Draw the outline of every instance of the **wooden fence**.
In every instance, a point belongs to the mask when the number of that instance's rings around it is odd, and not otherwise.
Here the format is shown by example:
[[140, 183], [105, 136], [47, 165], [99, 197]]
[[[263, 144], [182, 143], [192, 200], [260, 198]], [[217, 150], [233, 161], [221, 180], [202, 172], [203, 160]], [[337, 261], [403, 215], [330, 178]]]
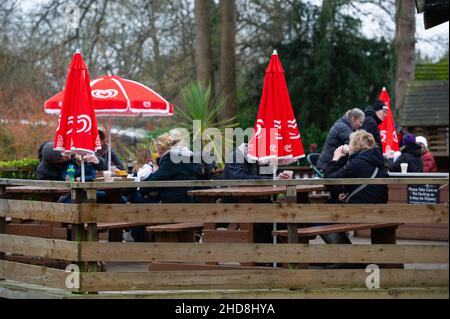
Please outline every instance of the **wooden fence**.
[[[295, 186], [316, 184], [341, 185], [343, 180], [335, 179], [224, 181], [182, 181], [168, 182], [76, 183], [0, 179], [0, 222], [0, 278], [78, 293], [106, 291], [161, 290], [242, 290], [242, 297], [254, 290], [267, 292], [264, 296], [292, 297], [308, 291], [321, 291], [317, 296], [354, 297], [351, 292], [356, 292], [356, 297], [439, 297], [448, 298], [449, 275], [448, 270], [448, 245], [397, 245], [393, 244], [313, 245], [297, 243], [297, 223], [413, 223], [448, 224], [448, 204], [424, 205], [392, 204], [369, 204], [361, 205], [297, 204], [288, 198], [295, 193]], [[231, 244], [195, 243], [168, 243], [156, 242], [134, 243], [98, 242], [97, 223], [171, 223], [176, 222], [215, 223], [288, 223], [288, 244], [235, 243]], [[263, 204], [96, 204], [96, 188], [117, 188], [193, 186], [198, 187], [268, 185], [287, 185], [287, 203]], [[129, 272], [100, 272], [96, 266], [98, 262], [155, 262], [201, 263], [218, 262], [287, 263], [291, 267], [261, 269], [260, 267], [236, 269]], [[6, 234], [6, 217], [71, 224], [73, 241], [40, 238]], [[30, 185], [70, 187], [75, 204], [5, 199], [6, 186]], [[438, 269], [380, 269], [380, 289], [366, 288], [366, 279], [371, 274], [364, 269], [298, 269], [295, 265], [305, 263], [412, 264], [445, 264]], [[61, 260], [79, 265], [80, 273], [70, 273], [65, 270], [5, 260], [5, 253]], [[389, 178], [385, 179], [346, 179], [344, 184], [448, 184], [448, 178]]]

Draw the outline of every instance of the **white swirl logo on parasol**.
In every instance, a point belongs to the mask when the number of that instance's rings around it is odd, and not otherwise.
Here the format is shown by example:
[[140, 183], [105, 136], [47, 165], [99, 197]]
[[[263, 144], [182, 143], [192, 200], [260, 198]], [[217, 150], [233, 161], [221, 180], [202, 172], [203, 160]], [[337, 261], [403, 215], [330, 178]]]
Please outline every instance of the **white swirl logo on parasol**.
[[278, 148], [277, 149], [277, 145], [273, 144], [271, 144], [270, 147], [269, 146], [271, 152], [277, 152]]
[[286, 121], [288, 122], [288, 127], [293, 129], [297, 128], [297, 124], [295, 119], [291, 120]]
[[[73, 126], [73, 122], [74, 124], [73, 119], [75, 117], [71, 116], [69, 118], [68, 116], [67, 126]], [[69, 127], [71, 128], [66, 132], [67, 135], [72, 133], [73, 131], [73, 127]]]
[[151, 101], [145, 101], [144, 100], [143, 105], [145, 108], [150, 108], [152, 104]]
[[382, 143], [383, 142], [385, 142], [387, 138], [387, 132], [386, 130], [382, 130], [381, 132], [380, 130], [380, 135]]
[[106, 90], [99, 89], [95, 89], [97, 90], [92, 90], [91, 94], [94, 98], [105, 99], [116, 97], [118, 95], [118, 91], [114, 89], [104, 89]]
[[258, 140], [259, 139], [262, 137], [262, 126], [264, 125], [264, 121], [261, 119], [260, 118], [257, 122], [256, 126], [257, 128], [257, 132], [256, 130], [255, 136]]
[[300, 134], [292, 133], [291, 132], [289, 133], [290, 137], [291, 140], [300, 139]]
[[64, 146], [64, 141], [61, 135], [58, 135], [57, 140], [57, 147], [59, 148]]
[[[92, 127], [92, 123], [91, 119], [88, 115], [84, 114], [83, 115], [79, 115], [77, 119], [77, 133], [86, 133], [90, 131]], [[80, 123], [82, 126], [83, 127], [79, 128], [78, 127]]]
[[393, 133], [393, 138], [394, 142], [398, 143], [398, 138], [397, 133], [395, 130]]
[[288, 144], [289, 145], [285, 145], [284, 148], [285, 151], [291, 153], [292, 151], [292, 145]]

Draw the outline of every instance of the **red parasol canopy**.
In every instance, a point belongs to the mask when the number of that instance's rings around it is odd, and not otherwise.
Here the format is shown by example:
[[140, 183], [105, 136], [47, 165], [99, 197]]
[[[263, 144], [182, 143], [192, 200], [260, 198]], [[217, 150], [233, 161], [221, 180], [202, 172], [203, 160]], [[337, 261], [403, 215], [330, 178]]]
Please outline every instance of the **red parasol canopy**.
[[[140, 83], [117, 76], [100, 76], [91, 81], [90, 84], [95, 111], [97, 116], [173, 116], [173, 106], [166, 100], [156, 92], [150, 88]], [[61, 91], [45, 102], [45, 111], [51, 114], [56, 113], [60, 113], [63, 102], [64, 91]]]
[[383, 102], [388, 107], [388, 111], [385, 119], [379, 126], [380, 133], [382, 142], [382, 147], [383, 155], [390, 151], [399, 151], [399, 143], [395, 127], [394, 120], [391, 108], [390, 98], [387, 91], [384, 86], [379, 96], [379, 100]]
[[264, 86], [261, 100], [253, 134], [248, 149], [248, 157], [255, 160], [262, 161], [272, 160], [273, 159], [292, 162], [305, 156], [303, 147], [297, 123], [293, 111], [284, 75], [284, 71], [276, 51], [274, 51], [265, 75]]
[[54, 142], [54, 149], [59, 151], [84, 155], [85, 154], [92, 153], [101, 148], [101, 144], [98, 132], [96, 119], [93, 106], [91, 95], [89, 74], [86, 65], [83, 60], [81, 54], [77, 51], [73, 57], [67, 77], [61, 112]]

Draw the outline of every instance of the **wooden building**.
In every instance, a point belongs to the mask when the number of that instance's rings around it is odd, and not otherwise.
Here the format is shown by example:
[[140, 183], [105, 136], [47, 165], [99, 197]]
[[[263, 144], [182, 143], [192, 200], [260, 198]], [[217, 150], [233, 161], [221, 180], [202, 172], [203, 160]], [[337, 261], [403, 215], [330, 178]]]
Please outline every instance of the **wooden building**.
[[416, 80], [409, 83], [406, 93], [405, 100], [399, 115], [399, 124], [403, 127], [404, 131], [427, 137], [430, 150], [436, 158], [439, 172], [449, 172], [448, 162], [449, 158], [449, 92], [448, 69], [448, 60], [437, 64], [416, 65]]

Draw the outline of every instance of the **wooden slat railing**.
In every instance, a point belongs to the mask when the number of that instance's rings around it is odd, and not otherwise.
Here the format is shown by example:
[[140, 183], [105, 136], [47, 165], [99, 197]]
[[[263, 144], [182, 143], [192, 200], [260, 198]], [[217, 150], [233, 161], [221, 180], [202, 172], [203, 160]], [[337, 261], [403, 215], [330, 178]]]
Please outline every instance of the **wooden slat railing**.
[[[118, 222], [153, 223], [190, 222], [215, 223], [223, 222], [242, 223], [286, 223], [291, 226], [300, 223], [417, 223], [447, 224], [449, 220], [449, 204], [423, 205], [391, 204], [350, 205], [298, 204], [294, 203], [270, 204], [94, 204], [96, 187], [106, 188], [131, 187], [217, 186], [286, 185], [288, 198], [291, 188], [300, 185], [323, 184], [327, 185], [350, 184], [448, 184], [448, 178], [408, 178], [332, 180], [252, 181], [192, 181], [128, 183], [76, 183], [11, 180], [0, 179], [0, 198], [6, 186], [30, 185], [70, 187], [78, 204], [63, 204], [35, 201], [0, 199], [0, 252], [75, 262], [80, 265], [79, 288], [66, 288], [66, 280], [69, 273], [62, 270], [8, 261], [0, 259], [0, 278], [18, 281], [71, 291], [155, 290], [168, 289], [281, 289], [364, 288], [368, 273], [363, 269], [260, 269], [136, 272], [96, 272], [95, 261], [136, 262], [210, 262], [307, 263], [405, 264], [409, 263], [444, 264], [448, 267], [448, 245], [345, 245], [265, 244], [159, 243], [99, 243], [96, 234], [97, 223], [114, 223]], [[437, 292], [438, 296], [448, 296], [448, 269], [381, 269], [381, 289], [404, 288], [419, 289], [428, 288]], [[48, 239], [5, 234], [6, 217], [68, 223], [76, 230], [74, 241]], [[84, 224], [88, 224], [88, 238], [83, 237]], [[89, 261], [89, 267], [83, 267]]]

